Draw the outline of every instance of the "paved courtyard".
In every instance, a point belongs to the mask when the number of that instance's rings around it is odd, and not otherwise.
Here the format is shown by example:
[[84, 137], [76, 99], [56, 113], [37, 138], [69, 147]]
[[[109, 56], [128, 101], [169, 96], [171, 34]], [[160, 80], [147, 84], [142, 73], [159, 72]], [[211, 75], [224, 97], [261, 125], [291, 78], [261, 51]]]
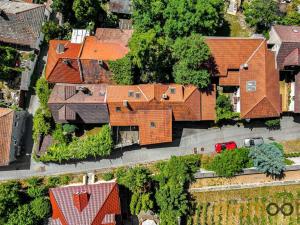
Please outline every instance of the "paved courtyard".
[[[200, 153], [200, 148], [203, 147], [204, 149], [203, 153], [214, 152], [214, 144], [218, 142], [229, 141], [236, 141], [239, 146], [241, 146], [244, 138], [257, 136], [261, 136], [266, 139], [270, 139], [278, 141], [285, 140], [291, 140], [300, 138], [300, 124], [298, 118], [288, 117], [283, 117], [281, 123], [281, 130], [269, 130], [264, 127], [259, 127], [247, 128], [242, 125], [239, 128], [237, 125], [220, 128], [199, 128], [202, 126], [193, 125], [192, 128], [189, 124], [184, 128], [182, 129], [181, 138], [176, 140], [171, 144], [166, 144], [148, 148], [143, 147], [127, 148], [116, 150], [110, 157], [105, 159], [93, 160], [75, 163], [64, 164], [60, 165], [51, 163], [47, 164], [38, 163], [31, 159], [30, 169], [4, 171], [0, 171], [0, 180], [23, 178], [41, 175], [50, 175], [66, 173], [73, 173], [88, 172], [122, 166], [133, 165], [139, 163], [144, 163], [167, 159], [174, 155], [184, 155], [193, 153], [196, 147]], [[184, 124], [179, 125], [184, 127]]]

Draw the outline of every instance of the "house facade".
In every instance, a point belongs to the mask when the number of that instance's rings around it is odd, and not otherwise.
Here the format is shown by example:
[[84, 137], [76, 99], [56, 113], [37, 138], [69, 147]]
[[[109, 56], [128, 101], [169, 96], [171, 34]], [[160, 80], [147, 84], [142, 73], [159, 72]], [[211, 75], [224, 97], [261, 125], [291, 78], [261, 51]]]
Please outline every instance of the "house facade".
[[300, 113], [300, 77], [299, 73], [300, 63], [300, 26], [288, 26], [276, 25], [271, 28], [270, 34], [270, 38], [268, 42], [269, 48], [275, 53], [276, 57], [276, 65], [280, 73], [280, 91], [283, 111], [287, 112], [291, 112]]
[[73, 225], [77, 224], [84, 225], [116, 225], [116, 216], [121, 214], [118, 183], [114, 182], [107, 182], [105, 183], [100, 183], [85, 185], [75, 185], [49, 189], [50, 200], [52, 207], [52, 218], [50, 224], [53, 225]]
[[111, 73], [108, 66], [108, 61], [123, 58], [129, 51], [128, 46], [128, 42], [132, 34], [133, 30], [127, 30], [104, 28], [97, 28], [95, 36], [86, 36], [82, 43], [60, 40], [50, 40], [46, 70], [46, 79], [51, 83], [64, 83], [79, 84], [84, 83], [89, 84], [106, 83], [110, 83], [111, 77]]
[[24, 133], [26, 118], [26, 111], [14, 111], [10, 109], [6, 108], [0, 108], [0, 166], [8, 166], [12, 162], [16, 160], [20, 153], [22, 148], [22, 138]]

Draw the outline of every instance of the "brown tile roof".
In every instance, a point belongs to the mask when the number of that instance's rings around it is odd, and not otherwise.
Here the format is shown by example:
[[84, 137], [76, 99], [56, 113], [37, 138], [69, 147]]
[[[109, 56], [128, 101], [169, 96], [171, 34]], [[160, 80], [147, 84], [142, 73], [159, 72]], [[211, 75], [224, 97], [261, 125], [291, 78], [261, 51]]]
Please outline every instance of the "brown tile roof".
[[[288, 54], [285, 58], [283, 64], [285, 66], [293, 66], [298, 65], [299, 67], [300, 63], [300, 52], [299, 48], [296, 48]], [[300, 38], [299, 41], [300, 43]]]
[[71, 225], [75, 224], [88, 225], [98, 225], [107, 224], [111, 225], [116, 224], [115, 215], [121, 214], [118, 186], [115, 182], [108, 182], [106, 183], [101, 183], [88, 185], [70, 186], [58, 188], [51, 188], [49, 191], [53, 214], [51, 224]]
[[300, 26], [288, 26], [280, 25], [276, 25], [272, 27], [278, 35], [282, 42], [299, 42], [300, 38]]
[[22, 2], [4, 1], [0, 1], [0, 11], [2, 11], [0, 18], [0, 42], [15, 44], [24, 46], [28, 46], [32, 48], [37, 48], [36, 43], [40, 34], [43, 21], [44, 21], [44, 16], [45, 6], [42, 4], [35, 4]]
[[83, 123], [108, 123], [108, 111], [106, 103], [106, 84], [83, 84], [79, 85], [71, 84], [63, 85], [65, 84], [56, 84], [53, 89], [50, 96], [48, 103], [50, 109], [52, 113], [53, 117], [56, 122], [63, 123], [70, 121], [74, 122]]
[[[241, 92], [241, 118], [254, 118], [275, 117], [280, 116], [281, 111], [279, 89], [279, 74], [275, 67], [275, 57], [273, 53], [267, 49], [267, 45], [265, 39], [225, 38], [207, 38], [206, 41], [216, 62], [218, 70], [223, 77], [220, 77], [219, 84], [222, 86], [240, 86]], [[256, 81], [256, 90], [249, 92], [246, 88], [248, 81]], [[244, 69], [240, 67], [243, 64], [247, 64], [248, 68]]]
[[106, 60], [114, 60], [122, 58], [129, 52], [128, 42], [134, 30], [126, 30], [106, 28], [97, 28], [95, 36], [87, 36], [83, 44], [82, 51], [79, 59], [85, 59]]
[[0, 108], [0, 166], [8, 165], [10, 161], [10, 155], [12, 134], [14, 114], [14, 111], [10, 109], [4, 108]]
[[[142, 145], [169, 142], [172, 140], [172, 120], [179, 121], [215, 120], [215, 100], [216, 102], [215, 86], [211, 91], [205, 92], [200, 91], [194, 86], [184, 86], [176, 84], [165, 85], [161, 84], [149, 84], [145, 85], [119, 86], [108, 86], [107, 91], [107, 101], [110, 113], [110, 122], [112, 126], [139, 126], [140, 134], [140, 144]], [[159, 125], [150, 128], [150, 123], [153, 122]], [[148, 132], [152, 132], [150, 136]]]
[[[49, 42], [49, 46], [48, 55], [46, 69], [46, 78], [49, 82], [58, 83], [81, 83], [81, 81], [78, 63], [78, 57], [81, 48], [81, 44], [75, 44], [65, 40], [52, 40]], [[65, 49], [63, 53], [58, 53], [57, 48], [59, 44], [63, 44]]]

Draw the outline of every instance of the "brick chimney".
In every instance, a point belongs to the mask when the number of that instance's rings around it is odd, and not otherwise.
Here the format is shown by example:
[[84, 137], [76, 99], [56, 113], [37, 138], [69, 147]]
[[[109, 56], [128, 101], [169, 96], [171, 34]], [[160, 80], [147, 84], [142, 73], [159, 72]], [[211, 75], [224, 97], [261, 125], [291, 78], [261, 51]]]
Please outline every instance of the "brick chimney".
[[85, 191], [80, 191], [82, 192], [77, 192], [73, 194], [73, 200], [74, 206], [79, 210], [77, 211], [82, 212], [84, 208], [88, 205], [89, 197], [88, 193]]

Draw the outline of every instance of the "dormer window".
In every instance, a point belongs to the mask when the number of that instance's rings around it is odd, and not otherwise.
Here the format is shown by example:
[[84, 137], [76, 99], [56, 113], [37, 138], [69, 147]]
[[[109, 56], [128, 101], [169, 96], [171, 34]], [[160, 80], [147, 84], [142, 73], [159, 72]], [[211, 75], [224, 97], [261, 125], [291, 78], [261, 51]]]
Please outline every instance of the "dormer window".
[[156, 126], [155, 122], [150, 122], [150, 128], [155, 128]]
[[117, 107], [115, 108], [116, 112], [121, 112], [121, 107]]
[[141, 97], [141, 93], [140, 92], [136, 92], [135, 94], [135, 98], [139, 99]]
[[134, 91], [130, 90], [128, 92], [128, 97], [134, 97]]
[[170, 93], [173, 94], [177, 93], [176, 92], [176, 88], [172, 87], [168, 88], [170, 89]]

